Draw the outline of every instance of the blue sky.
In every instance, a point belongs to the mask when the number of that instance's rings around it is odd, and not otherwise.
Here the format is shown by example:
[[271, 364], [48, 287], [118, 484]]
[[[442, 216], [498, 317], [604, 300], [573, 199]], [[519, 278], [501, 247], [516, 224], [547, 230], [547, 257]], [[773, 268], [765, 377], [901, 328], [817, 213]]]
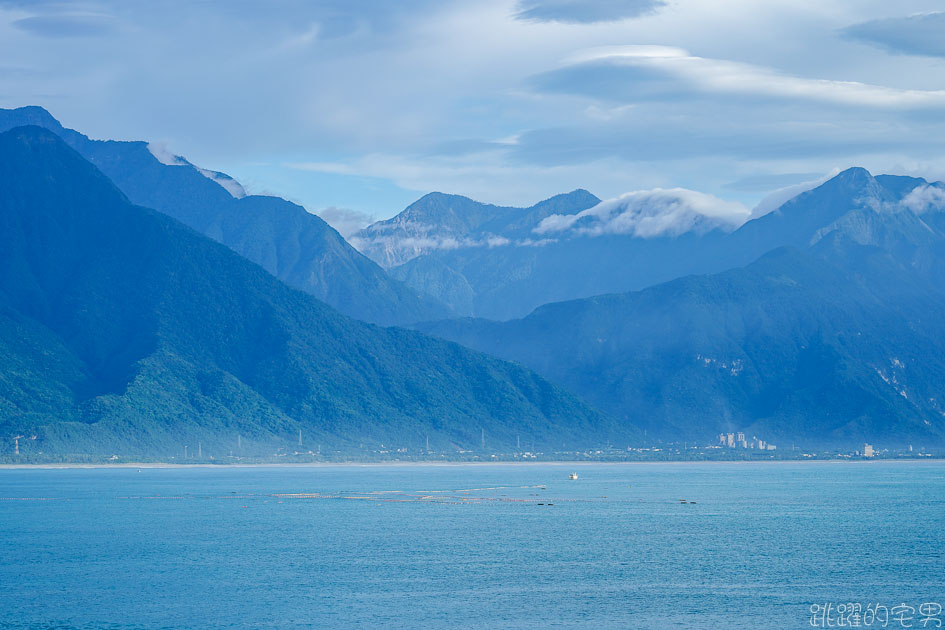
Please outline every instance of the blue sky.
[[340, 224], [388, 217], [431, 190], [465, 194], [487, 202], [527, 205], [556, 193], [583, 186], [604, 199], [639, 189], [685, 187], [751, 206], [768, 193], [851, 165], [942, 180], [945, 170], [945, 13], [932, 1], [628, 0], [325, 1], [131, 2], [120, 0], [69, 2], [0, 0], [0, 106], [43, 105], [65, 124], [97, 138], [142, 139], [159, 142], [198, 165], [232, 174], [252, 192], [279, 194], [329, 215]]

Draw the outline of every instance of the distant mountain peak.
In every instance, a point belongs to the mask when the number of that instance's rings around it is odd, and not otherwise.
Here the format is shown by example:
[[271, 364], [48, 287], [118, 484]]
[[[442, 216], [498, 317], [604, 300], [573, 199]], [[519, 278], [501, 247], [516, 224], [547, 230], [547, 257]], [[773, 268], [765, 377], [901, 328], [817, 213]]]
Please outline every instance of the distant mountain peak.
[[566, 193], [558, 194], [537, 203], [528, 210], [533, 211], [550, 206], [564, 206], [564, 208], [578, 208], [585, 209], [601, 203], [602, 200], [585, 189], [579, 188]]
[[[483, 430], [493, 444], [515, 444], [520, 435], [548, 447], [572, 440], [576, 449], [634, 435], [632, 429], [621, 426], [523, 368], [406, 330], [367, 325], [340, 315], [317, 299], [292, 289], [237, 253], [159, 212], [131, 204], [102, 172], [54, 133], [28, 125], [0, 134], [0, 358], [0, 435], [35, 435], [43, 453], [118, 453], [125, 457], [174, 455], [181, 443], [201, 441], [204, 452], [222, 457], [237, 445], [249, 454], [274, 453], [278, 447], [293, 448], [302, 429], [307, 439], [339, 450], [377, 444], [415, 445], [427, 437], [439, 444], [477, 445]], [[266, 204], [268, 197], [226, 201], [235, 210], [246, 203]], [[132, 157], [142, 157], [143, 146], [133, 146]]]
[[592, 199], [598, 202], [601, 200], [587, 190], [582, 188], [578, 188], [566, 193], [560, 193], [538, 203], [536, 206], [556, 200], [565, 199]]
[[868, 181], [873, 179], [872, 175], [865, 167], [854, 166], [846, 169], [837, 174], [832, 180], [853, 182], [860, 181]]
[[77, 131], [64, 128], [44, 108], [32, 106], [15, 109], [0, 109], [0, 133], [30, 123], [55, 133], [81, 157], [95, 165], [117, 189], [134, 203], [169, 215], [245, 256], [288, 284], [311, 294], [350, 316], [385, 325], [399, 324], [446, 316], [448, 311], [444, 306], [391, 278], [377, 265], [358, 252], [322, 219], [298, 206], [276, 197], [247, 197], [238, 182], [225, 174], [200, 168], [158, 144], [143, 142], [92, 140]]
[[599, 203], [599, 199], [585, 190], [577, 189], [541, 201], [527, 208], [495, 205], [479, 202], [461, 195], [433, 192], [426, 194], [391, 219], [376, 222], [353, 236], [351, 242], [366, 255], [384, 267], [395, 267], [432, 251], [457, 249], [505, 246], [514, 243], [517, 237], [531, 244], [534, 240], [530, 235], [532, 229], [545, 217], [551, 214], [573, 214]]
[[202, 175], [220, 186], [236, 199], [244, 198], [247, 194], [242, 185], [228, 174], [199, 167], [191, 163], [184, 158], [171, 152], [161, 143], [148, 142], [147, 148], [151, 155], [163, 165], [168, 166], [177, 166], [193, 168]]
[[799, 199], [805, 194], [849, 194], [851, 190], [872, 195], [881, 194], [883, 188], [866, 168], [860, 167], [852, 167], [842, 171], [807, 193], [803, 193], [793, 199]]
[[[419, 222], [435, 224], [442, 223], [455, 224], [457, 220], [461, 223], [467, 224], [474, 223], [482, 212], [474, 213], [472, 209], [488, 208], [492, 209], [497, 207], [490, 204], [483, 204], [465, 196], [434, 191], [426, 194], [416, 201], [412, 203], [390, 221], [400, 224], [411, 222]], [[474, 225], [467, 225], [467, 227], [474, 227]]]
[[474, 201], [470, 198], [459, 194], [446, 193], [439, 191], [432, 191], [425, 194], [416, 201], [411, 204], [408, 207], [424, 205], [432, 201], [440, 201], [459, 200]]
[[819, 221], [821, 217], [833, 221], [847, 211], [855, 207], [875, 207], [890, 194], [872, 175], [867, 169], [860, 167], [851, 167], [840, 172], [817, 186], [800, 193], [784, 202], [772, 214], [760, 216], [757, 220], [768, 222], [776, 220], [777, 216], [791, 217], [796, 220], [803, 216], [806, 221]]
[[31, 105], [8, 110], [0, 110], [0, 122], [6, 117], [17, 121], [17, 125], [33, 125], [57, 131], [63, 129], [62, 125], [49, 113], [51, 112], [40, 106]]

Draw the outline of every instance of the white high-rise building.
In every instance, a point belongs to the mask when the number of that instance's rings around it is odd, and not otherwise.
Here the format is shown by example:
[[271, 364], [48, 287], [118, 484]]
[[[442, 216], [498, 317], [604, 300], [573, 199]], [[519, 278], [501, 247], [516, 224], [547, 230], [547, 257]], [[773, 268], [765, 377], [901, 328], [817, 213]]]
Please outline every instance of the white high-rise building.
[[875, 454], [873, 446], [867, 443], [868, 444], [864, 444], [863, 456], [869, 458], [874, 457]]

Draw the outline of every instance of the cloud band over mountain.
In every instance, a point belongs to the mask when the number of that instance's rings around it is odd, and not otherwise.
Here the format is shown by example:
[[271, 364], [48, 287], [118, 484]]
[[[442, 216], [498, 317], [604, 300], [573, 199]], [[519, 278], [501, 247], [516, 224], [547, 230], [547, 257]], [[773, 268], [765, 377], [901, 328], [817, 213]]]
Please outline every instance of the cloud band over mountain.
[[615, 199], [604, 201], [594, 207], [572, 215], [557, 214], [546, 217], [533, 231], [540, 235], [569, 234], [577, 236], [598, 236], [608, 234], [629, 235], [644, 238], [663, 236], [676, 236], [689, 231], [702, 232], [717, 228], [726, 229], [735, 229], [747, 220], [749, 212], [742, 204], [725, 201], [711, 195], [685, 189], [678, 188], [669, 190], [659, 189], [627, 193]]

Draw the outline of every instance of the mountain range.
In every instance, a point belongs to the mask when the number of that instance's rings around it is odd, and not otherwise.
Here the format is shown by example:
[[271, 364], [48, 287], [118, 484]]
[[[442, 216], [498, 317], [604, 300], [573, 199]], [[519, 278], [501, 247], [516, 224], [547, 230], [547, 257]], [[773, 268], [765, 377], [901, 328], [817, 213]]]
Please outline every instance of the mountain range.
[[476, 447], [484, 434], [491, 447], [514, 444], [519, 438], [535, 445], [585, 444], [633, 437], [633, 428], [619, 425], [528, 370], [413, 331], [375, 326], [348, 318], [308, 294], [290, 288], [257, 265], [163, 213], [134, 205], [103, 173], [53, 133], [34, 125], [0, 134], [0, 410], [0, 434], [34, 436], [29, 448], [52, 454], [180, 455], [184, 444], [208, 454], [271, 453], [277, 448], [296, 448], [300, 430], [306, 451], [318, 447], [348, 449], [361, 445], [420, 448], [427, 438], [436, 449]]
[[467, 449], [480, 443], [484, 432], [491, 447], [504, 448], [516, 443], [558, 448], [644, 441], [710, 441], [721, 432], [742, 431], [782, 445], [844, 446], [865, 441], [890, 445], [945, 444], [945, 184], [849, 168], [760, 216], [709, 195], [681, 189], [642, 191], [603, 201], [581, 188], [525, 208], [488, 205], [455, 195], [429, 193], [394, 218], [366, 227], [348, 243], [321, 219], [280, 198], [248, 195], [236, 181], [142, 142], [97, 141], [63, 127], [40, 107], [1, 111], [0, 175], [0, 435], [31, 435], [49, 453], [169, 455], [197, 441], [219, 455], [236, 447], [261, 454], [291, 447], [299, 439], [343, 450], [383, 445]]
[[830, 445], [870, 441], [901, 445], [909, 443], [940, 444], [945, 436], [945, 282], [945, 186], [914, 178], [869, 175], [866, 170], [854, 167], [721, 238], [715, 265], [730, 265], [763, 253], [755, 262], [715, 274], [690, 275], [642, 290], [545, 305], [523, 318], [506, 322], [466, 319], [420, 324], [419, 329], [529, 366], [624, 421], [640, 425], [655, 439], [710, 439], [722, 431], [743, 431], [783, 443]]
[[464, 197], [434, 193], [425, 196], [391, 219], [375, 223], [353, 236], [352, 243], [398, 279], [448, 305], [456, 314], [502, 320], [521, 316], [546, 303], [638, 288], [690, 273], [720, 271], [733, 263], [715, 258], [722, 238], [744, 220], [744, 209], [703, 194], [682, 190], [653, 191], [649, 194], [632, 194], [604, 202], [583, 189], [558, 195], [528, 208], [500, 207], [479, 203]]
[[416, 290], [431, 295], [450, 306], [457, 315], [500, 320], [522, 317], [543, 304], [604, 294], [637, 290], [687, 275], [713, 273], [746, 265], [768, 252], [783, 245], [806, 246], [818, 229], [825, 229], [852, 209], [894, 203], [925, 182], [921, 179], [883, 175], [873, 178], [862, 169], [853, 168], [820, 185], [814, 198], [803, 192], [772, 212], [751, 220], [746, 209], [708, 195], [682, 189], [642, 191], [603, 201], [582, 190], [558, 196], [527, 209], [491, 206], [458, 196], [429, 193], [392, 219], [373, 224], [355, 236], [351, 241], [366, 254]]
[[272, 196], [246, 195], [241, 185], [227, 175], [197, 167], [186, 160], [145, 142], [99, 141], [64, 127], [43, 108], [31, 106], [15, 109], [0, 109], [0, 132], [24, 125], [41, 126], [55, 133], [108, 176], [133, 203], [163, 212], [252, 260], [289, 285], [311, 294], [349, 316], [384, 325], [401, 324], [448, 316], [451, 312], [440, 303], [394, 279], [348, 244], [338, 233], [320, 218], [294, 203]]

